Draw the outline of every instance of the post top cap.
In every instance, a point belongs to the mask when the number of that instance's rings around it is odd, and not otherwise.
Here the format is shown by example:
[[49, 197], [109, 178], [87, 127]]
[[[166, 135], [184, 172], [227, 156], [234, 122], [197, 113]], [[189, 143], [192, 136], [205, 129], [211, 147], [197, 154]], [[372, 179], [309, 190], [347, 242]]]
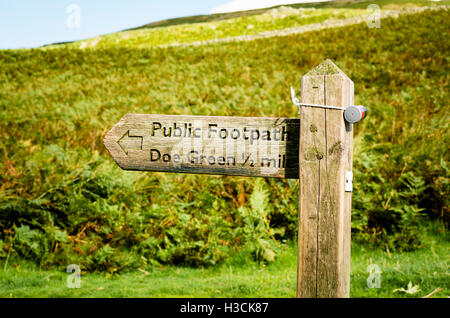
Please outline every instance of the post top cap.
[[306, 76], [329, 75], [331, 75], [338, 74], [344, 76], [348, 78], [346, 74], [341, 70], [340, 70], [338, 66], [329, 59], [328, 59], [323, 62], [315, 67], [307, 73], [304, 75]]

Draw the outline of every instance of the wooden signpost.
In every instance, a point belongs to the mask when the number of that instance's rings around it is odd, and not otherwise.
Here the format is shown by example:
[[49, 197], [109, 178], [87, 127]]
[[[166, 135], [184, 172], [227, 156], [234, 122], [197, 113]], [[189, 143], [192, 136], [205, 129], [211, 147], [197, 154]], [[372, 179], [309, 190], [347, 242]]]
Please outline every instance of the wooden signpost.
[[[301, 95], [302, 99], [300, 118], [275, 118], [196, 116], [143, 114], [126, 114], [104, 137], [104, 144], [120, 167], [127, 170], [157, 171], [191, 173], [233, 175], [260, 177], [299, 178], [300, 199], [299, 210], [297, 297], [349, 297], [350, 277], [350, 236], [352, 161], [352, 125], [344, 120], [344, 110], [353, 104], [353, 83], [331, 60], [327, 60], [302, 77]], [[356, 112], [352, 112], [345, 117], [352, 118]]]
[[120, 167], [129, 170], [139, 170], [232, 175], [289, 178], [298, 178], [298, 153], [300, 120], [295, 118], [273, 118], [165, 115], [127, 114], [108, 133], [105, 138], [104, 143]]

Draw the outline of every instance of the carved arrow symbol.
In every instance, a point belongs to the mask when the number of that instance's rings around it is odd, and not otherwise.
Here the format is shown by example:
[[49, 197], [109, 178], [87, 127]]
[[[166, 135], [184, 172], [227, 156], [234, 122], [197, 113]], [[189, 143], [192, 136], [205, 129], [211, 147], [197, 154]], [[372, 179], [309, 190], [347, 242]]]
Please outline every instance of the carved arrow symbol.
[[138, 135], [134, 135], [132, 131], [128, 130], [117, 142], [125, 154], [128, 155], [129, 150], [142, 150], [143, 138], [143, 137]]

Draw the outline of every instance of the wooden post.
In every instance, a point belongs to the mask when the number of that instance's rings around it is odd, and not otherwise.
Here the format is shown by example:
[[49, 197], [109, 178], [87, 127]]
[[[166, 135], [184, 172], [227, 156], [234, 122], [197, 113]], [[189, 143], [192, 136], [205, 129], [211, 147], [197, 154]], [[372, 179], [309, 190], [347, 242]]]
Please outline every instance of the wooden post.
[[[353, 136], [352, 125], [345, 122], [343, 115], [343, 110], [301, 106], [300, 127], [299, 166], [299, 195], [299, 225], [298, 240], [297, 297], [319, 298], [324, 297], [349, 297], [350, 287], [350, 242], [351, 220], [351, 191], [344, 191], [346, 172], [352, 171], [352, 158]], [[302, 103], [347, 107], [353, 105], [354, 91], [353, 83], [331, 60], [327, 60], [302, 77], [301, 86]]]

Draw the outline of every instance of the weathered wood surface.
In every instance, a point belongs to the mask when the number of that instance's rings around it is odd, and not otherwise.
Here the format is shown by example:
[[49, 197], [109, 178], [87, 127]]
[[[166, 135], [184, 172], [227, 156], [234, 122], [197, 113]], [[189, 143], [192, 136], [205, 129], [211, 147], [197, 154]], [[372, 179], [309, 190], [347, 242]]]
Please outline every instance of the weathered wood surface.
[[148, 114], [127, 114], [108, 132], [104, 139], [105, 146], [120, 167], [127, 170], [137, 170], [232, 175], [287, 178], [298, 178], [298, 166], [299, 132], [300, 120], [296, 118], [227, 117], [221, 116], [195, 116]]
[[[301, 108], [301, 117], [299, 159], [299, 174], [300, 182], [298, 250], [298, 268], [297, 297], [349, 297], [350, 277], [350, 240], [351, 192], [344, 192], [345, 171], [352, 171], [352, 126], [345, 123], [342, 110], [305, 107]], [[327, 60], [302, 77], [301, 97], [303, 103], [330, 105], [345, 107], [353, 105], [353, 82], [335, 65], [331, 61]]]

